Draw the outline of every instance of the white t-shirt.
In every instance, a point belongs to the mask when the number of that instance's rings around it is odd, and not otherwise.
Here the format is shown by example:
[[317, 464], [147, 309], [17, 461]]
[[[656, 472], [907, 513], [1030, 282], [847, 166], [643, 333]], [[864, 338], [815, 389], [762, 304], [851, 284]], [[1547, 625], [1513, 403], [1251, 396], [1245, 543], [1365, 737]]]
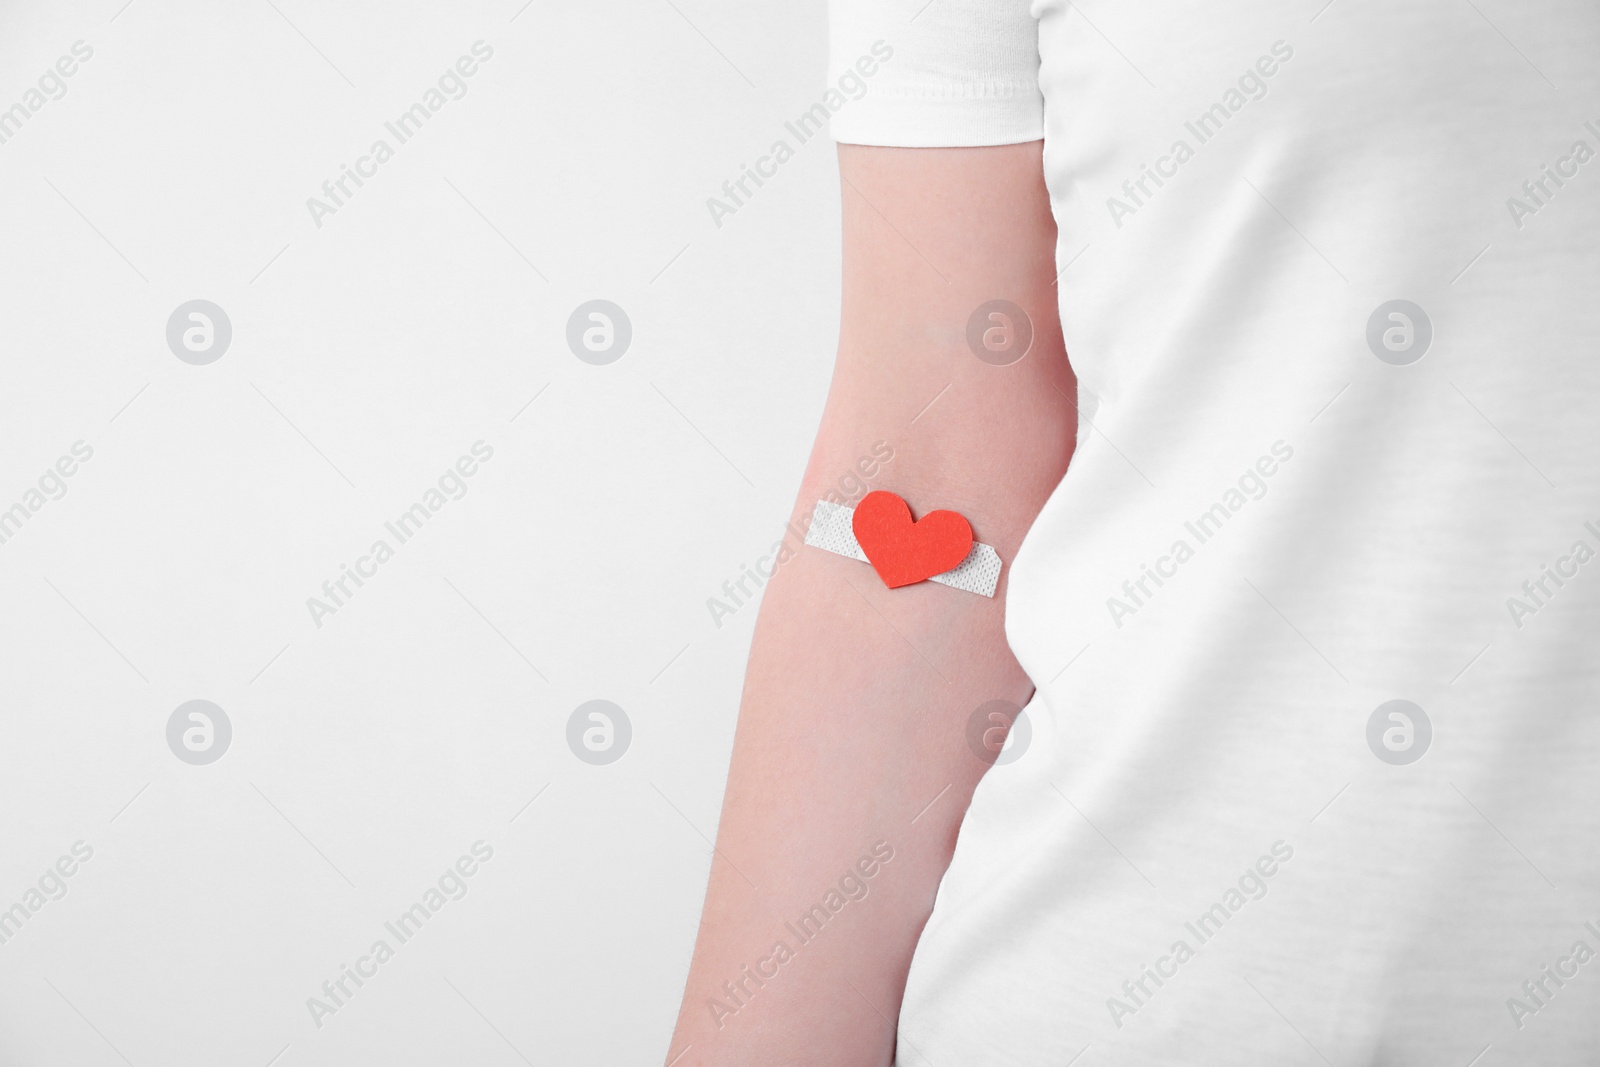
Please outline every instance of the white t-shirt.
[[1010, 567], [1007, 636], [1038, 690], [1025, 714], [1032, 730], [981, 782], [912, 965], [900, 1024], [899, 1063], [940, 1067], [1159, 1065], [1570, 1065], [1600, 1063], [1600, 337], [1600, 10], [1593, 0], [1278, 0], [838, 1], [832, 39], [835, 76], [881, 41], [893, 52], [834, 115], [835, 137], [853, 143], [923, 146], [1045, 142], [1045, 171], [1059, 230], [1060, 312], [1083, 417], [1073, 462]]

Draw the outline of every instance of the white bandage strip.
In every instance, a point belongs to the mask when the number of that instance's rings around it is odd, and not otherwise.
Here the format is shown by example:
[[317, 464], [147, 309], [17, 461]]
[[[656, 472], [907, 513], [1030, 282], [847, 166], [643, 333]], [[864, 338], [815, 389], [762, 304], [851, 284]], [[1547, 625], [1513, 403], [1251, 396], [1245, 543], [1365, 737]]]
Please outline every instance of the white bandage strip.
[[[812, 521], [805, 538], [805, 544], [869, 563], [853, 532], [853, 508], [821, 500], [815, 508]], [[927, 579], [947, 586], [989, 597], [994, 596], [1003, 563], [995, 549], [975, 541], [969, 555], [956, 567]]]

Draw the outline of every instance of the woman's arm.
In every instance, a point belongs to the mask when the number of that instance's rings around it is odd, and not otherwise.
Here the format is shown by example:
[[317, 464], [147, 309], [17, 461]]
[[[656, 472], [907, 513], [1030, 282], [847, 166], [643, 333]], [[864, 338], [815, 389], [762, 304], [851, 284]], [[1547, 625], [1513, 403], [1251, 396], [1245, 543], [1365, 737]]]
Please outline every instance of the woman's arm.
[[[926, 582], [889, 591], [867, 564], [804, 547], [769, 581], [755, 632], [702, 921], [669, 1060], [676, 1066], [820, 1063], [840, 1067], [889, 1064], [908, 967], [973, 789], [986, 767], [966, 744], [967, 719], [979, 705], [998, 698], [1024, 704], [1033, 688], [1008, 649], [1003, 629], [1005, 579], [993, 599]], [[1054, 227], [1042, 178], [1041, 145], [1037, 142], [1003, 147], [908, 149], [840, 145], [844, 225], [842, 328], [835, 376], [795, 512], [804, 514], [883, 440], [894, 453], [870, 484], [905, 496], [917, 516], [940, 507], [960, 512], [1009, 567], [1023, 536], [1066, 469], [1075, 435], [1074, 392], [1055, 308]], [[966, 345], [967, 320], [977, 306], [998, 297], [1018, 303], [1033, 320], [1033, 347], [1022, 361], [1003, 368], [980, 361]]]

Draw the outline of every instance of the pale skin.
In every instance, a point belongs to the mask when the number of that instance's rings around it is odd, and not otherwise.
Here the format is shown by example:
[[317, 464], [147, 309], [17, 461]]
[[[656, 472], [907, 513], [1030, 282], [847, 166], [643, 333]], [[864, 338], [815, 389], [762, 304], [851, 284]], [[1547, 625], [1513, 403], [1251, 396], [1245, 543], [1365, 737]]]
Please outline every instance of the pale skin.
[[[1024, 705], [1034, 691], [1002, 632], [1008, 568], [993, 599], [927, 582], [889, 590], [868, 564], [804, 546], [768, 582], [754, 635], [706, 899], [680, 1014], [666, 1060], [676, 1067], [818, 1064], [830, 1067], [884, 1067], [896, 1054], [896, 1026], [909, 966], [974, 789], [988, 767], [969, 747], [966, 727], [975, 708], [997, 699]], [[793, 515], [800, 518], [883, 440], [894, 453], [866, 484], [903, 495], [916, 517], [940, 507], [960, 512], [1007, 564], [1067, 466], [1076, 433], [1075, 390], [1056, 311], [1054, 226], [1043, 179], [1040, 142], [996, 147], [924, 150], [840, 145], [843, 209], [843, 293], [840, 341], [833, 381]], [[978, 305], [1001, 297], [1025, 309], [1036, 333], [1027, 357], [1005, 368], [982, 363], [966, 345], [967, 319]], [[854, 872], [860, 891], [803, 942], [789, 926]], [[902, 1063], [918, 1063], [915, 1048], [900, 1049]], [[781, 940], [791, 958], [773, 958]]]

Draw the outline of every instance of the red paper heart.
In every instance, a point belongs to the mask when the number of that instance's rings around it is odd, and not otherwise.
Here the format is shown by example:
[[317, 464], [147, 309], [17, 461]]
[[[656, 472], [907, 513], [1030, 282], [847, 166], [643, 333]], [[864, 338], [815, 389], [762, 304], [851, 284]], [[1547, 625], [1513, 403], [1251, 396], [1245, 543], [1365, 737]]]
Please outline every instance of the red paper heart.
[[970, 523], [958, 513], [946, 510], [933, 511], [914, 521], [909, 506], [900, 496], [888, 491], [873, 491], [855, 507], [852, 526], [856, 539], [872, 565], [889, 588], [896, 588], [922, 581], [958, 566], [970, 553], [974, 539]]

